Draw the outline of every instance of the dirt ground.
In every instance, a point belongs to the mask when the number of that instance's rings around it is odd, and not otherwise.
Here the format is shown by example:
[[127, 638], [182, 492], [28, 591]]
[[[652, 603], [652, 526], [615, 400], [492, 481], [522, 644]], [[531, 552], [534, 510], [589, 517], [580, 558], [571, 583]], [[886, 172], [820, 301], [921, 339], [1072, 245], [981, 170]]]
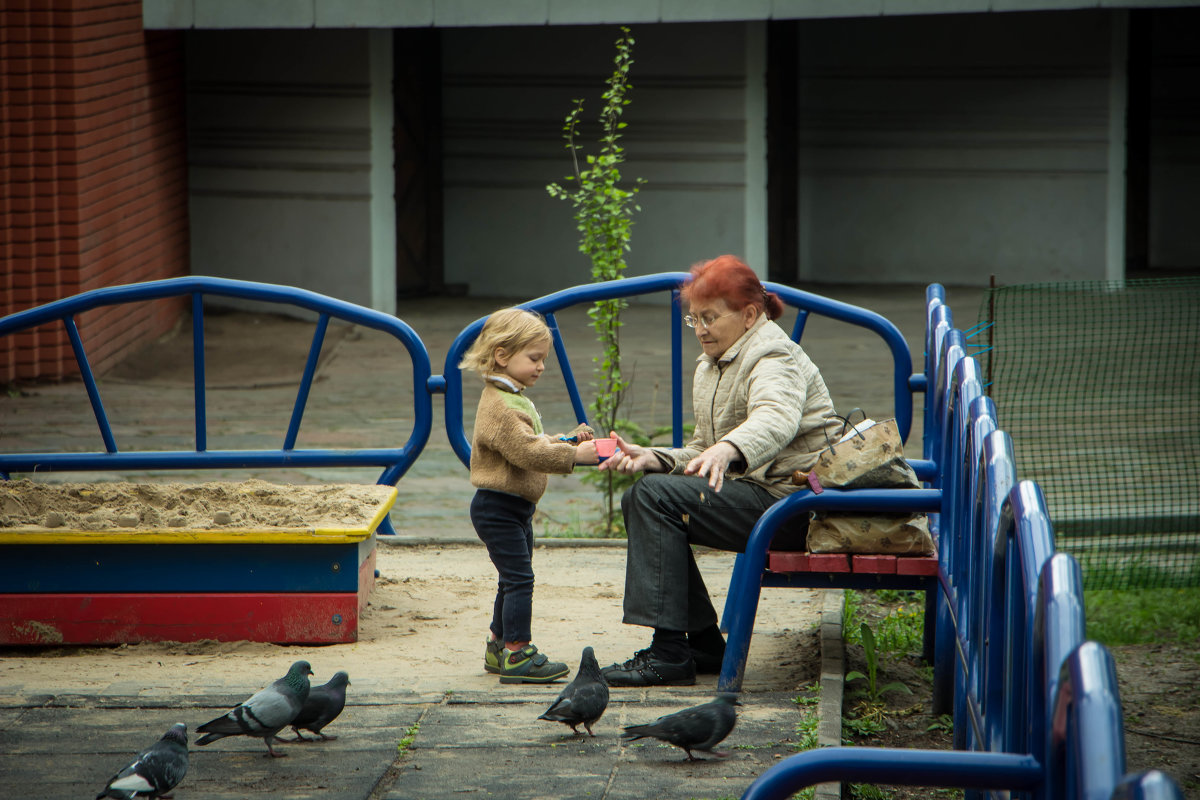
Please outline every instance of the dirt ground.
[[[284, 646], [246, 642], [149, 643], [102, 647], [0, 648], [0, 686], [24, 686], [26, 691], [101, 692], [115, 683], [151, 691], [205, 692], [217, 687], [256, 689], [246, 677], [282, 674], [294, 659], [308, 659], [321, 683], [340, 668], [349, 672], [356, 692], [370, 693], [471, 691], [521, 692], [522, 686], [503, 686], [482, 670], [484, 640], [494, 598], [496, 574], [482, 546], [380, 546], [377, 555], [378, 580], [361, 620], [358, 643], [320, 646]], [[624, 548], [604, 547], [538, 547], [533, 560], [538, 579], [534, 598], [534, 642], [551, 657], [576, 667], [583, 646], [592, 645], [603, 665], [627, 658], [648, 643], [648, 630], [620, 623], [624, 573]], [[791, 691], [816, 677], [819, 659], [814, 636], [818, 606], [810, 590], [775, 591], [760, 607], [744, 688]], [[719, 610], [733, 558], [728, 554], [704, 550], [697, 558]], [[701, 678], [715, 685], [715, 675]]]
[[[1180, 785], [1186, 798], [1200, 798], [1200, 649], [1196, 644], [1172, 644], [1127, 645], [1110, 648], [1115, 660], [1125, 721], [1126, 773], [1156, 769], [1167, 772]], [[877, 736], [852, 739], [855, 745], [926, 749], [948, 749], [954, 747], [952, 730], [931, 713], [932, 693], [931, 673], [915, 654], [881, 662], [876, 682], [881, 686], [899, 681], [909, 687], [913, 693], [889, 692], [885, 696], [884, 732]], [[920, 800], [931, 796], [929, 789], [888, 785], [891, 800]], [[864, 594], [864, 618], [877, 621], [894, 606], [873, 602], [869, 593]], [[847, 647], [847, 670], [867, 671], [860, 645]], [[860, 682], [847, 684], [846, 715], [858, 715], [856, 689]]]

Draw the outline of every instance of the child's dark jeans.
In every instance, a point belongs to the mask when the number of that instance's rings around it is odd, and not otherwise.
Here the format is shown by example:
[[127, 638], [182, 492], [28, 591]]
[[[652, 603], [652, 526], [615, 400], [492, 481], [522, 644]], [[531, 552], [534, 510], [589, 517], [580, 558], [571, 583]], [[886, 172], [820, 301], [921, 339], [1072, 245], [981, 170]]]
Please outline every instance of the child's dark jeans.
[[531, 622], [534, 575], [532, 567], [533, 534], [532, 519], [536, 505], [518, 496], [479, 488], [471, 502], [470, 517], [477, 534], [486, 546], [490, 557], [498, 572], [499, 580], [490, 630], [501, 642], [525, 642], [531, 640]]

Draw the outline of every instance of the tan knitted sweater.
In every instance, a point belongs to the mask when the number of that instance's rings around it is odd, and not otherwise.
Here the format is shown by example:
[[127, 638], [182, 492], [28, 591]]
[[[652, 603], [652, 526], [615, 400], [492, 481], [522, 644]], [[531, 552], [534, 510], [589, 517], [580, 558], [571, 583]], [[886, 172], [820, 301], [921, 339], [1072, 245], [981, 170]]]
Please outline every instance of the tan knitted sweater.
[[488, 375], [477, 409], [470, 462], [470, 479], [473, 486], [517, 495], [536, 503], [545, 492], [548, 482], [547, 473], [566, 474], [572, 472], [575, 462], [576, 444], [561, 442], [544, 433], [540, 416], [533, 404], [523, 393], [523, 386], [505, 377]]

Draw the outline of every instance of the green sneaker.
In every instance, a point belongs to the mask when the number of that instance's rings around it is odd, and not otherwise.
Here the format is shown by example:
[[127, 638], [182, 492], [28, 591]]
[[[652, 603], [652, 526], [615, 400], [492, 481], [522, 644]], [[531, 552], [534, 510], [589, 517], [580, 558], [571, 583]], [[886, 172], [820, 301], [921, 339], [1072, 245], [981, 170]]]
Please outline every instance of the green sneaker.
[[501, 664], [502, 654], [505, 649], [504, 643], [499, 640], [487, 640], [486, 643], [484, 668], [486, 672], [494, 674], [501, 674]]
[[504, 651], [500, 667], [500, 683], [548, 683], [565, 677], [570, 671], [565, 663], [552, 662], [532, 644], [528, 644], [518, 651]]

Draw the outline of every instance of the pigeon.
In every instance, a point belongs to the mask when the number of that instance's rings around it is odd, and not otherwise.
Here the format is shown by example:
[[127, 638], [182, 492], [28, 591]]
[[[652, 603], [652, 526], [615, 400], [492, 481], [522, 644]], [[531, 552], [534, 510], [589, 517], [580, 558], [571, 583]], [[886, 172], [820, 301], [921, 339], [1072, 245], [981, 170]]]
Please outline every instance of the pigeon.
[[170, 798], [169, 793], [184, 777], [188, 769], [188, 745], [186, 724], [176, 723], [156, 742], [111, 778], [103, 791], [96, 795], [96, 800], [104, 798], [116, 798], [120, 800], [132, 800], [136, 798]]
[[271, 757], [282, 757], [287, 753], [276, 753], [271, 746], [271, 742], [278, 732], [292, 723], [300, 712], [310, 692], [309, 675], [313, 675], [309, 662], [301, 660], [293, 663], [285, 676], [277, 680], [225, 714], [198, 727], [196, 732], [207, 734], [196, 741], [197, 745], [204, 745], [228, 736], [245, 735], [263, 739]]
[[577, 726], [582, 724], [589, 735], [594, 736], [592, 725], [601, 717], [607, 706], [609, 699], [609, 688], [606, 680], [601, 673], [592, 647], [588, 646], [583, 650], [578, 673], [571, 683], [567, 685], [547, 710], [538, 719], [560, 722], [570, 727], [573, 733], [578, 734]]
[[323, 740], [332, 740], [338, 737], [322, 734], [322, 728], [337, 718], [344, 709], [346, 698], [346, 687], [350, 684], [348, 672], [338, 670], [326, 684], [312, 688], [300, 712], [291, 723], [292, 730], [296, 733], [296, 741], [313, 741], [299, 733], [302, 728], [319, 736]]
[[625, 727], [622, 737], [631, 741], [647, 737], [658, 739], [681, 748], [686, 752], [689, 762], [698, 760], [691, 751], [712, 752], [719, 757], [724, 757], [728, 754], [711, 750], [728, 735], [736, 725], [736, 711], [734, 707], [739, 704], [736, 693], [720, 693], [713, 701], [664, 716], [651, 723]]

